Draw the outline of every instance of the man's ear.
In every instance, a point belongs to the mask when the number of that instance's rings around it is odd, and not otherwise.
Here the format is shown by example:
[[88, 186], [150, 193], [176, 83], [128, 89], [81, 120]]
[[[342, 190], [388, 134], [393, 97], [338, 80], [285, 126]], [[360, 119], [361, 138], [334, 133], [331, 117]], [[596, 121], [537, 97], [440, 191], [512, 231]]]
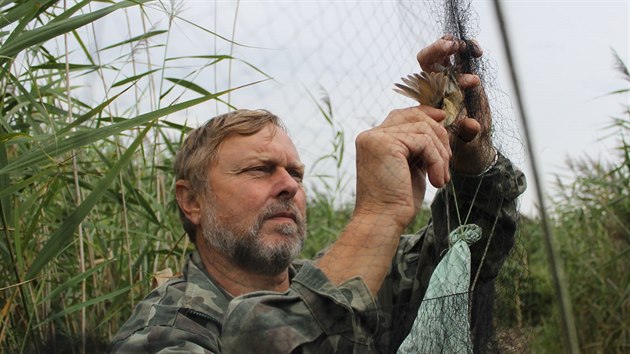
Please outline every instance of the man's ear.
[[199, 225], [202, 216], [201, 211], [201, 205], [197, 197], [193, 193], [190, 187], [190, 182], [186, 180], [180, 180], [182, 179], [176, 181], [175, 189], [177, 202], [180, 208], [184, 214], [191, 223], [195, 225]]

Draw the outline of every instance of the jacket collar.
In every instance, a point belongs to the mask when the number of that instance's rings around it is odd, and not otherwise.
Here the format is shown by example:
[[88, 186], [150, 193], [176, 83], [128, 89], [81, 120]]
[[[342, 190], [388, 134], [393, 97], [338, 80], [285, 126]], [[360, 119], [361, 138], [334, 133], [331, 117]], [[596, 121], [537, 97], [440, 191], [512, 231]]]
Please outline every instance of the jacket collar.
[[205, 270], [203, 266], [198, 252], [194, 251], [190, 256], [184, 268], [184, 276], [187, 282], [184, 297], [182, 303], [182, 307], [200, 313], [206, 314], [214, 318], [220, 322], [232, 298], [226, 291], [219, 287], [209, 274]]

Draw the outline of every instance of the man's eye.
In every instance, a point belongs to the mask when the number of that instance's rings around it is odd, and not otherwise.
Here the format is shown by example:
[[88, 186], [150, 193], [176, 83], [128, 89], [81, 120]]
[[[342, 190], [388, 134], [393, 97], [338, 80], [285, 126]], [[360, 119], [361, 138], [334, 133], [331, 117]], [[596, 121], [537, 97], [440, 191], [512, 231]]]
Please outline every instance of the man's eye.
[[290, 175], [298, 182], [301, 183], [303, 180], [303, 174], [301, 172], [297, 171], [289, 171]]
[[260, 166], [255, 166], [248, 169], [246, 170], [249, 172], [267, 173], [272, 172], [273, 168], [272, 166], [262, 165]]

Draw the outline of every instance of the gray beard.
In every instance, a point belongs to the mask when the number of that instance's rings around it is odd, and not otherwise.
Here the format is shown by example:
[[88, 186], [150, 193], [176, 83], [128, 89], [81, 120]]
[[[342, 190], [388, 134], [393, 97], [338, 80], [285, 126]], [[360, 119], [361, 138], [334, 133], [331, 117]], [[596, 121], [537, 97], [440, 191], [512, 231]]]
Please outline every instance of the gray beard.
[[[281, 201], [271, 205], [262, 211], [253, 225], [225, 225], [217, 217], [213, 205], [208, 208], [202, 221], [204, 242], [229, 258], [234, 265], [249, 272], [264, 275], [276, 275], [286, 270], [293, 260], [298, 257], [303, 247], [306, 234], [306, 228], [304, 219], [295, 205], [288, 201]], [[274, 231], [286, 237], [282, 242], [277, 242], [272, 245], [263, 243], [261, 232], [262, 225], [267, 218], [276, 213], [290, 209], [296, 216], [296, 224], [283, 224], [276, 227]]]

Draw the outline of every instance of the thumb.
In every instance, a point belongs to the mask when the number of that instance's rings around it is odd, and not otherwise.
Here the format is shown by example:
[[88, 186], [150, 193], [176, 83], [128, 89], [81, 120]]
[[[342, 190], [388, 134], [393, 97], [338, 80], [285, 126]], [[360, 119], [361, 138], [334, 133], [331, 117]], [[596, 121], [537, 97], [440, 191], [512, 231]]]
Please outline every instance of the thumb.
[[465, 142], [469, 142], [476, 138], [481, 131], [481, 127], [480, 123], [476, 120], [471, 118], [466, 117], [461, 119], [456, 122], [456, 126], [455, 133], [459, 138]]

